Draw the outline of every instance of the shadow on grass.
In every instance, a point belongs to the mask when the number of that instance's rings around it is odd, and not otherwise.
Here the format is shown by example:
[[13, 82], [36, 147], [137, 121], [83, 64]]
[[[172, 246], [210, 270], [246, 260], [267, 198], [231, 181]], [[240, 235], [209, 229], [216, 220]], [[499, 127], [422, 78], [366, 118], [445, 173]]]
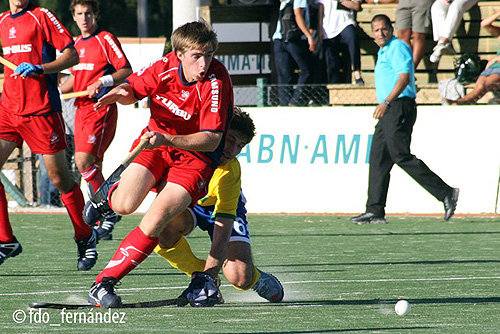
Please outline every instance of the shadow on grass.
[[493, 235], [500, 234], [500, 231], [478, 231], [442, 232], [391, 232], [393, 231], [383, 232], [378, 231], [373, 233], [332, 233], [320, 234], [312, 233], [314, 234], [309, 234], [305, 232], [301, 234], [252, 234], [252, 237], [264, 238], [289, 237], [295, 238], [296, 237], [347, 237], [380, 236], [400, 236], [439, 235]]
[[[283, 302], [274, 304], [264, 303], [252, 303], [252, 306], [259, 307], [268, 307], [271, 305], [274, 307], [286, 307], [309, 306], [345, 306], [368, 305], [394, 305], [399, 299], [362, 299], [360, 300], [303, 300], [291, 301], [287, 300]], [[407, 299], [412, 304], [471, 304], [494, 303], [500, 303], [500, 297], [452, 297], [448, 298], [427, 298]], [[242, 303], [240, 304], [225, 304], [223, 305], [236, 308], [241, 307], [248, 307], [248, 303]]]
[[[383, 327], [379, 327], [346, 329], [317, 330], [305, 331], [285, 331], [287, 332], [279, 331], [275, 331], [271, 332], [267, 331], [263, 332], [264, 331], [254, 332], [240, 332], [247, 334], [297, 334], [320, 333], [326, 333], [359, 332], [382, 332], [380, 331], [388, 332], [406, 330], [410, 331], [419, 330], [426, 330], [431, 329], [434, 327], [422, 326], [416, 326], [414, 327], [397, 327], [391, 328]], [[220, 334], [232, 334], [235, 332], [229, 332], [225, 333], [221, 332], [217, 332]]]
[[424, 261], [403, 261], [381, 262], [352, 262], [327, 263], [317, 264], [313, 263], [309, 264], [288, 264], [264, 265], [260, 265], [259, 268], [271, 267], [269, 268], [285, 267], [292, 268], [291, 271], [281, 271], [282, 273], [289, 272], [297, 272], [293, 268], [298, 267], [313, 267], [336, 266], [344, 266], [367, 265], [421, 265], [427, 265], [450, 264], [468, 264], [491, 263], [500, 263], [500, 260], [474, 260], [446, 260]]

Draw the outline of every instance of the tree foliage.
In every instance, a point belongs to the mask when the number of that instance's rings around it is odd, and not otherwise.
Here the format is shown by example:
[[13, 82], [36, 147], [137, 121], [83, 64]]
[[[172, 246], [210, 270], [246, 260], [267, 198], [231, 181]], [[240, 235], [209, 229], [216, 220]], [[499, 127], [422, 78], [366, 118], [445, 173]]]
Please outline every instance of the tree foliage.
[[[101, 14], [98, 23], [101, 28], [109, 31], [119, 37], [138, 37], [137, 6], [139, 0], [100, 0], [100, 7]], [[172, 0], [148, 0], [148, 37], [169, 37], [172, 31]], [[75, 36], [80, 34], [79, 30], [74, 21], [69, 9], [71, 0], [43, 0], [31, 1], [54, 12], [71, 33]], [[8, 1], [0, 1], [0, 11], [3, 12], [9, 10], [9, 5]]]

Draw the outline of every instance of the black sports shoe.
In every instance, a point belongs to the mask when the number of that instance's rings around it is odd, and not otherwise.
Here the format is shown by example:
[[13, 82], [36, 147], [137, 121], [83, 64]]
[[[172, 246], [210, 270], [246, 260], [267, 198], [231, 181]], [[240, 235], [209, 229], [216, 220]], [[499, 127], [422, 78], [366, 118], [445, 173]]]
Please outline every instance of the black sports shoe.
[[453, 188], [452, 190], [443, 200], [445, 212], [444, 218], [446, 222], [447, 221], [450, 220], [454, 213], [457, 205], [459, 193], [459, 189], [457, 188]]
[[363, 79], [361, 78], [357, 79], [355, 79], [355, 81], [354, 85], [359, 86], [365, 86], [365, 83]]
[[97, 232], [92, 228], [91, 236], [86, 239], [79, 240], [75, 240], [77, 244], [78, 252], [78, 258], [77, 267], [79, 271], [87, 271], [91, 269], [95, 264], [97, 260], [98, 256], [96, 249], [96, 246], [98, 242]]
[[[224, 300], [220, 291], [219, 288], [221, 284], [221, 281], [219, 277], [213, 278], [209, 275], [203, 272], [194, 272], [192, 275], [192, 280], [190, 284], [181, 294], [177, 299], [177, 306], [183, 307], [190, 303], [194, 307], [209, 306], [213, 306], [217, 304], [223, 304]], [[211, 286], [210, 281], [214, 286], [217, 291], [215, 295], [211, 295], [209, 296], [202, 293], [198, 295], [205, 295], [206, 299], [205, 301], [200, 302], [193, 300], [189, 300], [188, 295], [192, 296], [195, 292], [196, 289], [202, 289], [206, 291], [207, 283]]]
[[121, 216], [116, 214], [117, 213], [110, 214], [112, 215], [107, 216], [101, 221], [99, 225], [95, 226], [94, 229], [96, 230], [98, 237], [99, 240], [112, 240], [112, 232], [114, 228], [114, 225], [120, 221], [121, 220]]
[[18, 255], [22, 252], [22, 247], [15, 237], [12, 241], [8, 242], [1, 242], [0, 240], [0, 264], [1, 264], [7, 259], [11, 257], [14, 257]]
[[102, 200], [99, 202], [95, 202], [91, 199], [85, 204], [82, 216], [85, 223], [90, 226], [94, 226], [98, 221], [109, 215], [114, 214], [110, 207], [107, 199]]
[[359, 224], [385, 224], [387, 223], [386, 219], [382, 216], [377, 216], [376, 214], [369, 212], [367, 212], [360, 215], [351, 217], [350, 219], [352, 223]]
[[92, 285], [88, 295], [88, 302], [94, 305], [99, 305], [104, 308], [116, 308], [122, 306], [121, 297], [115, 294], [114, 287], [117, 283], [115, 278], [111, 277], [104, 277], [100, 283], [95, 283]]
[[86, 203], [83, 212], [83, 218], [86, 223], [91, 226], [94, 226], [100, 219], [108, 216], [114, 214], [108, 203], [108, 195], [109, 191], [113, 185], [120, 181], [118, 180], [107, 180], [100, 186], [98, 190], [94, 193], [91, 185], [89, 183], [89, 196], [90, 200]]

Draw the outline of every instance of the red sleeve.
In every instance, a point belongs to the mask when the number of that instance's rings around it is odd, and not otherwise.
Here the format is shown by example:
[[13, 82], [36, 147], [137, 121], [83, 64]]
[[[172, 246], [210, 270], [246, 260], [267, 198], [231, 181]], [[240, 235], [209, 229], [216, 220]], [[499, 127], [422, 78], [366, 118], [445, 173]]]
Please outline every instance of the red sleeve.
[[160, 82], [160, 73], [167, 71], [167, 65], [169, 60], [165, 57], [162, 57], [151, 64], [134, 73], [130, 75], [127, 79], [133, 90], [136, 98], [140, 100], [148, 96], [151, 96], [156, 89], [157, 89]]
[[41, 15], [40, 16], [41, 24], [46, 34], [46, 41], [60, 51], [73, 44], [73, 39], [71, 35], [68, 31], [62, 24], [60, 20], [52, 12], [45, 8], [40, 8]]
[[131, 66], [125, 54], [122, 49], [120, 42], [116, 38], [116, 37], [109, 33], [106, 33], [103, 38], [106, 41], [105, 46], [109, 59], [114, 68], [118, 70], [125, 67], [131, 67]]
[[204, 84], [203, 91], [202, 106], [200, 116], [200, 131], [225, 131], [228, 120], [227, 118], [228, 114], [232, 114], [233, 102], [233, 89], [231, 80], [225, 68], [218, 62], [214, 70], [208, 73], [207, 77], [208, 81]]

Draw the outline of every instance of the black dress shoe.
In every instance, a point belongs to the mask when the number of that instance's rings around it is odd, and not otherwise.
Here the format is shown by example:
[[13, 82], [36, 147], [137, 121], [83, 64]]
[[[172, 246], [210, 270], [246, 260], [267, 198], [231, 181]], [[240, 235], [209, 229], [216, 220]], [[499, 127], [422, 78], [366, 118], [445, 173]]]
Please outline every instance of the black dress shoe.
[[444, 217], [445, 221], [446, 221], [450, 220], [453, 215], [455, 211], [458, 200], [459, 193], [459, 189], [457, 188], [453, 188], [451, 192], [445, 197], [443, 201], [444, 205], [445, 213]]
[[356, 216], [354, 216], [350, 218], [351, 222], [355, 223], [356, 224], [387, 224], [386, 220], [383, 216], [379, 216], [373, 213], [369, 212]]

